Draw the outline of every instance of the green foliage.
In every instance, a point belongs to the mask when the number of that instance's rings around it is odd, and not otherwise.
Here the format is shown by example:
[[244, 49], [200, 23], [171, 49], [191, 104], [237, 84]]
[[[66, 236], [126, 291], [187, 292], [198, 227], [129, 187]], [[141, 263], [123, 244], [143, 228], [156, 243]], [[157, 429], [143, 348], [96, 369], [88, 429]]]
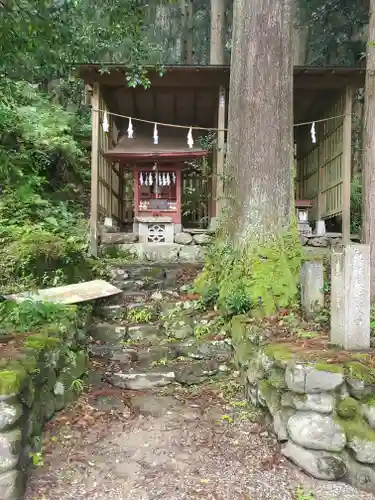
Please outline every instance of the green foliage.
[[35, 287], [54, 286], [78, 280], [88, 275], [88, 265], [85, 261], [86, 241], [85, 234], [86, 226], [80, 192], [85, 188], [89, 166], [87, 153], [75, 137], [77, 129], [75, 116], [67, 112], [29, 84], [3, 79], [0, 85], [0, 182], [2, 189], [0, 204], [0, 286], [3, 292]]
[[289, 234], [284, 235], [265, 245], [254, 244], [242, 249], [237, 249], [230, 243], [218, 241], [209, 249], [206, 259], [205, 268], [196, 283], [196, 291], [201, 294], [206, 301], [215, 300], [217, 305], [230, 316], [245, 313], [251, 311], [267, 315], [273, 313], [276, 309], [290, 306], [295, 300], [297, 295], [299, 271], [303, 256], [301, 247], [294, 230]]
[[152, 319], [153, 314], [151, 310], [144, 308], [133, 308], [135, 309], [130, 309], [127, 313], [127, 317], [128, 321], [135, 323], [147, 323], [151, 321]]
[[70, 387], [71, 390], [77, 395], [81, 394], [83, 391], [85, 387], [85, 386], [84, 382], [80, 379], [74, 379]]
[[122, 62], [137, 69], [139, 65], [156, 57], [151, 57], [151, 53], [157, 52], [157, 45], [150, 45], [146, 36], [144, 22], [147, 18], [147, 3], [140, 1], [122, 2], [118, 0], [110, 2], [103, 2], [96, 0], [67, 0], [59, 2], [52, 2], [45, 0], [24, 0], [20, 2], [13, 0], [8, 0], [2, 3], [0, 14], [0, 30], [2, 34], [0, 45], [1, 54], [0, 73], [4, 72], [14, 78], [28, 79], [42, 82], [68, 75], [76, 63], [109, 62]]
[[359, 62], [364, 52], [367, 35], [366, 30], [369, 15], [368, 2], [357, 2], [354, 9], [352, 0], [300, 0], [297, 24], [303, 29], [309, 28], [306, 64], [319, 65], [346, 65], [353, 66]]
[[10, 300], [0, 303], [0, 333], [17, 332], [23, 333], [32, 331], [41, 326], [49, 323], [58, 324], [66, 323], [73, 318], [76, 313], [75, 307], [62, 305], [57, 303], [36, 301], [30, 299], [26, 299], [19, 303]]

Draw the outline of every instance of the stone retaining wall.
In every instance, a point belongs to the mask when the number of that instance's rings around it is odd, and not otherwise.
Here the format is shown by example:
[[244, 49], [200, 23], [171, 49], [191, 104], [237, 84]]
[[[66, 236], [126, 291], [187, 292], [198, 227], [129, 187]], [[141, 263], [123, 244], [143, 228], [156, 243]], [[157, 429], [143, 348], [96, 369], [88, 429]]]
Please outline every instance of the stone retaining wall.
[[360, 355], [341, 365], [315, 362], [308, 362], [300, 360], [287, 349], [284, 344], [262, 345], [262, 331], [242, 317], [237, 317], [232, 320], [231, 329], [236, 362], [243, 376], [247, 397], [253, 405], [265, 408], [271, 429], [281, 444], [281, 453], [305, 472], [318, 479], [329, 480], [344, 480], [362, 489], [375, 492], [375, 371], [362, 363]]
[[0, 359], [0, 500], [20, 500], [23, 496], [29, 466], [41, 458], [40, 451], [41, 439], [44, 423], [53, 417], [55, 413], [68, 405], [73, 401], [80, 384], [76, 382], [84, 374], [87, 364], [86, 327], [89, 316], [88, 312], [80, 310], [71, 321], [59, 326], [50, 325], [38, 333], [25, 337], [23, 344], [9, 359]]
[[190, 263], [202, 263], [204, 260], [205, 249], [204, 247], [211, 243], [214, 233], [209, 230], [184, 230], [174, 235], [174, 243], [138, 243], [138, 237], [135, 233], [101, 232], [101, 254], [105, 256], [114, 246], [119, 252], [127, 255], [135, 260], [141, 261], [165, 263], [171, 262]]

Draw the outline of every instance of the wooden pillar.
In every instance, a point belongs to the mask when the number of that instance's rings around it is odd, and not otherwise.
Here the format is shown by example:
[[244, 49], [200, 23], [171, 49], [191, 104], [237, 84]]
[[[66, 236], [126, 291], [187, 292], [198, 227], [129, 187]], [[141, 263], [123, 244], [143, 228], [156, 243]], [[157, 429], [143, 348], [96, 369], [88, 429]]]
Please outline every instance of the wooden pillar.
[[92, 134], [91, 157], [91, 195], [90, 218], [90, 235], [89, 250], [90, 254], [97, 258], [98, 254], [98, 185], [99, 179], [98, 175], [99, 163], [99, 112], [98, 113], [99, 105], [100, 91], [99, 84], [95, 83], [93, 87], [92, 97], [91, 101], [92, 105]]
[[218, 121], [217, 129], [218, 127], [217, 146], [216, 171], [216, 185], [215, 202], [216, 208], [215, 213], [216, 217], [220, 217], [222, 205], [223, 205], [223, 196], [224, 192], [223, 185], [224, 165], [225, 153], [225, 130], [224, 132], [225, 124], [226, 98], [226, 91], [224, 87], [220, 87], [219, 92]]
[[350, 208], [351, 186], [351, 175], [352, 133], [352, 88], [348, 86], [345, 90], [344, 99], [344, 108], [343, 129], [343, 155], [342, 168], [343, 188], [342, 211], [342, 236], [344, 245], [350, 243]]
[[317, 148], [317, 157], [318, 175], [317, 198], [317, 202], [316, 221], [321, 220], [323, 212], [323, 192], [324, 187], [323, 176], [323, 169], [321, 163], [324, 163], [324, 154], [320, 155], [321, 151], [322, 144], [319, 144], [320, 137], [323, 137], [323, 134], [319, 134], [319, 126], [318, 131], [317, 137], [318, 141]]
[[109, 213], [109, 217], [113, 218], [112, 217], [113, 213], [113, 164], [111, 160], [107, 160], [109, 175], [108, 189], [109, 191], [109, 208], [108, 206]]
[[120, 229], [122, 230], [124, 226], [124, 197], [125, 193], [124, 184], [124, 178], [125, 170], [124, 166], [120, 162], [119, 165], [119, 172], [118, 170], [119, 176], [119, 209]]

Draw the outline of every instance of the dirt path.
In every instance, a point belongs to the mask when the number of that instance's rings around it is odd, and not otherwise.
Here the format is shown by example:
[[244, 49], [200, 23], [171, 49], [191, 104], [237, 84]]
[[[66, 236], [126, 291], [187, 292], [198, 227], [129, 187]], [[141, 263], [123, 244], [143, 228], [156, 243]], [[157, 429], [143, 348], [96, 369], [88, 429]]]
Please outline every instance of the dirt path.
[[302, 474], [285, 462], [277, 452], [274, 441], [259, 422], [252, 422], [253, 417], [242, 404], [223, 397], [219, 388], [210, 383], [193, 391], [177, 388], [131, 396], [131, 410], [127, 405], [130, 398], [123, 393], [96, 398], [95, 408], [88, 396], [82, 396], [75, 406], [50, 425], [45, 438], [44, 466], [37, 469], [30, 480], [25, 500], [154, 500], [158, 499], [169, 500], [270, 500], [309, 499], [297, 494], [298, 485], [303, 485], [304, 492], [313, 490], [318, 500], [370, 500], [375, 496], [358, 491], [345, 484], [315, 481]]
[[[87, 383], [89, 388], [70, 409], [60, 413], [48, 424], [44, 438], [43, 463], [35, 469], [29, 481], [25, 500], [333, 500], [375, 500], [375, 495], [363, 493], [343, 483], [319, 482], [307, 477], [294, 468], [279, 454], [276, 440], [268, 432], [257, 411], [246, 403], [231, 357], [232, 351], [225, 339], [219, 315], [202, 313], [193, 330], [188, 298], [176, 309], [176, 300], [181, 300], [181, 279], [171, 276], [171, 291], [165, 287], [152, 294], [149, 280], [144, 279], [149, 291], [124, 292], [113, 305], [103, 306], [91, 327], [91, 367]], [[116, 274], [133, 280], [136, 287], [149, 269], [143, 267]], [[156, 279], [155, 270], [151, 270], [152, 280]], [[296, 493], [301, 485], [305, 493]], [[315, 497], [306, 495], [313, 490]], [[162, 383], [167, 385], [162, 389], [158, 386]], [[162, 323], [162, 313], [167, 320]]]

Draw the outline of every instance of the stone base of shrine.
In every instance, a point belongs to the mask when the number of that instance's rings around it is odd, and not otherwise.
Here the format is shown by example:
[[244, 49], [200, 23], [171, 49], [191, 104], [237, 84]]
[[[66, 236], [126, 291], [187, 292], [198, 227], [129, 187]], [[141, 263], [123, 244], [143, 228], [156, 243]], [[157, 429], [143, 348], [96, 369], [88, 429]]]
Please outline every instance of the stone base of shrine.
[[[120, 244], [116, 245], [120, 258], [123, 254], [124, 259], [127, 259], [140, 262], [146, 262], [169, 263], [173, 262], [190, 263], [203, 263], [205, 251], [204, 247], [197, 245], [182, 245], [175, 243], [136, 243], [132, 244]], [[101, 249], [102, 256], [106, 254], [106, 246]]]
[[162, 217], [150, 216], [144, 217], [135, 217], [133, 224], [133, 233], [138, 235], [139, 242], [145, 244], [149, 243], [154, 244], [166, 243], [168, 244], [174, 242], [174, 234], [182, 229], [180, 224], [174, 224], [172, 218], [167, 216]]

